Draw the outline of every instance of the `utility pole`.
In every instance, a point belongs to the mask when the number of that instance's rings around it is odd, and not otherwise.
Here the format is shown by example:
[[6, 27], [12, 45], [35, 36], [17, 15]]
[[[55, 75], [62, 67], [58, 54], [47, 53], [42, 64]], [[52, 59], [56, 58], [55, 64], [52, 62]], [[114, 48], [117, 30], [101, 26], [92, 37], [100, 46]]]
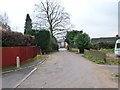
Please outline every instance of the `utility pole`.
[[118, 34], [120, 38], [120, 0], [118, 3]]

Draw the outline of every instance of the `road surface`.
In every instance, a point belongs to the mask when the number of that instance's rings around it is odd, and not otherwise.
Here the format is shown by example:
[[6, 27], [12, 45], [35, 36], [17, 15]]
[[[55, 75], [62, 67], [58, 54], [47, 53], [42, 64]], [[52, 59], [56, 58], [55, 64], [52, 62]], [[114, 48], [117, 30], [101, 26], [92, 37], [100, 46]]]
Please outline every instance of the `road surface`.
[[47, 61], [43, 64], [39, 66], [37, 66], [38, 69], [28, 78], [17, 87], [20, 88], [118, 88], [118, 83], [113, 81], [109, 79], [110, 75], [110, 74], [106, 72], [107, 71], [102, 68], [101, 68], [96, 64], [87, 60], [80, 55], [65, 51], [66, 50], [60, 50], [62, 51], [51, 54], [50, 55]]
[[32, 66], [31, 68], [29, 68], [17, 71], [3, 74], [2, 77], [2, 88], [12, 88], [20, 81], [28, 74], [33, 70]]

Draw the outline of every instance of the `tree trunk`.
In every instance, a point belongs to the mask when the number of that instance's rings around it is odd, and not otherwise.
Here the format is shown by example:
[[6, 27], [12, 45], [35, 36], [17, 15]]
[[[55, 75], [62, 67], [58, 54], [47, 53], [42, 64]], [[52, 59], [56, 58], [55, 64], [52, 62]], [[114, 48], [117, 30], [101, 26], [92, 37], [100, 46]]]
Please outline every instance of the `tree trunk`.
[[79, 52], [80, 54], [84, 54], [84, 48], [79, 48]]

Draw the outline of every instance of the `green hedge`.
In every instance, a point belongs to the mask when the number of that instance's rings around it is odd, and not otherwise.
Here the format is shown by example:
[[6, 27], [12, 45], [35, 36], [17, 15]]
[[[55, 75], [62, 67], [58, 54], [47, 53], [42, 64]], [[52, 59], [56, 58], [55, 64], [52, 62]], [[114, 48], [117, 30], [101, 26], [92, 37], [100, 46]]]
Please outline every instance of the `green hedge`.
[[35, 40], [34, 39], [33, 44], [37, 45], [40, 49], [42, 49], [43, 54], [45, 52], [47, 52], [50, 42], [50, 32], [46, 30], [37, 30], [34, 32]]
[[90, 49], [97, 49], [95, 50], [103, 48], [106, 49], [111, 49], [115, 47], [115, 43], [104, 42], [101, 42], [97, 43], [91, 43], [90, 47], [92, 48]]
[[34, 38], [32, 36], [28, 35], [23, 35], [22, 33], [10, 31], [2, 31], [1, 30], [0, 35], [2, 35], [2, 45], [3, 47], [7, 47], [20, 46], [28, 46], [29, 45], [30, 47], [31, 43], [31, 42]]

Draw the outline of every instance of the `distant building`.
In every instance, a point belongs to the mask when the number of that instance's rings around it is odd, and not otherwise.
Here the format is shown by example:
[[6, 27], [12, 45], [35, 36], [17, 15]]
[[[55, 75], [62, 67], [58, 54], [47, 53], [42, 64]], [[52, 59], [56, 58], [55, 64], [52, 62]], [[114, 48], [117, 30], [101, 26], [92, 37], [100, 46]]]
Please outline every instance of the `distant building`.
[[91, 41], [93, 43], [105, 42], [110, 43], [115, 43], [117, 39], [120, 39], [120, 37], [102, 37], [98, 38], [92, 38]]
[[59, 40], [58, 41], [59, 48], [67, 48], [67, 41], [66, 43], [64, 39], [61, 39]]

